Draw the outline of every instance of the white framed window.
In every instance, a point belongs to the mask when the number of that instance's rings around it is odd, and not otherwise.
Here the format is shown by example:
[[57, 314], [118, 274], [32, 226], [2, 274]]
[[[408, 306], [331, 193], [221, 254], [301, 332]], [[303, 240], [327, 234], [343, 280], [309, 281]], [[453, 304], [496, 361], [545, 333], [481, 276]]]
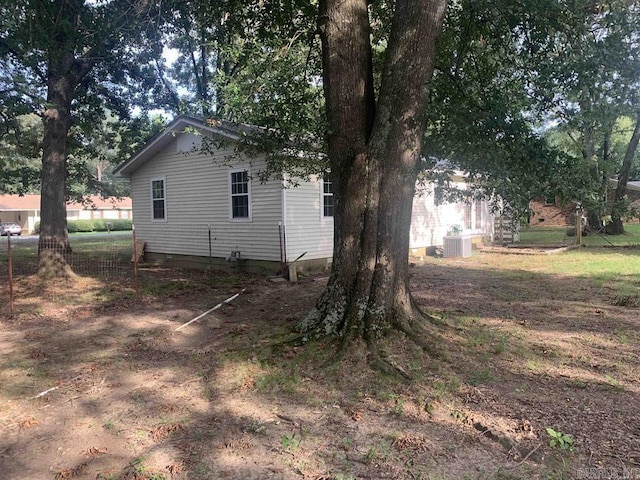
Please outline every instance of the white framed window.
[[151, 198], [151, 217], [152, 221], [157, 221], [162, 222], [167, 220], [166, 197], [166, 177], [157, 177], [150, 180]]
[[233, 221], [251, 221], [251, 192], [249, 174], [248, 169], [237, 169], [235, 170], [230, 170], [229, 175], [230, 203], [230, 219]]
[[323, 177], [321, 184], [321, 219], [332, 219], [334, 215], [334, 205], [333, 188], [331, 180], [325, 177]]

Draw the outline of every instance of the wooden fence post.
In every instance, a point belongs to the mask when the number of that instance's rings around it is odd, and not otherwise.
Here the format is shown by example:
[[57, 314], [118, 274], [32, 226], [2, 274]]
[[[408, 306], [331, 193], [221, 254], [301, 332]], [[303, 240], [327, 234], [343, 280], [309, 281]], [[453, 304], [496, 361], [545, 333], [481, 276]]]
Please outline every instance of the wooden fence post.
[[575, 225], [576, 229], [576, 245], [581, 246], [582, 242], [582, 211], [580, 205], [576, 205], [575, 217], [576, 217]]

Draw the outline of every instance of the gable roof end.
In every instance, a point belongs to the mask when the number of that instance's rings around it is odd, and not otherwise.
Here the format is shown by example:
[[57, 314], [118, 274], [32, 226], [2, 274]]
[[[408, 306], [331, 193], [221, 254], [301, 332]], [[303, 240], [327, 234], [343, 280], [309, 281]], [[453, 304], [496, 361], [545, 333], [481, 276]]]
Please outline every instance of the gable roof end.
[[236, 141], [240, 140], [245, 134], [256, 132], [257, 127], [225, 121], [213, 119], [207, 119], [200, 117], [189, 115], [180, 115], [172, 121], [159, 133], [147, 142], [148, 143], [130, 158], [115, 168], [113, 172], [116, 176], [128, 177], [157, 153], [169, 144], [174, 138], [176, 133], [181, 133], [186, 127], [193, 127], [201, 131], [224, 137]]

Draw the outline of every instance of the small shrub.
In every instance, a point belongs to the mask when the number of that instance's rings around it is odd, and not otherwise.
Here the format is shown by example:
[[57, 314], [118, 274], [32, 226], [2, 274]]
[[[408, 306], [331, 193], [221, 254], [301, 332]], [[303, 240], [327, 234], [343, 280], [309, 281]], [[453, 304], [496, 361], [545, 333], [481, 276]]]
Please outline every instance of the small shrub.
[[107, 231], [107, 225], [105, 220], [103, 219], [94, 219], [92, 220], [93, 224], [93, 227], [94, 231], [98, 231], [102, 232], [103, 231]]
[[77, 230], [75, 231], [84, 233], [93, 232], [94, 230], [94, 225], [92, 220], [75, 220], [73, 221], [69, 221], [68, 223], [68, 227], [69, 229], [69, 225], [73, 225], [74, 224]]
[[110, 224], [110, 231], [127, 231], [132, 230], [132, 220], [128, 219], [116, 219], [112, 220], [106, 220], [106, 222]]
[[[95, 219], [91, 220], [68, 220], [67, 225], [68, 233], [87, 232], [100, 231], [98, 232], [111, 231], [128, 231], [132, 230], [132, 220], [128, 219]], [[34, 233], [39, 234], [40, 230], [40, 222], [36, 222], [34, 226]]]

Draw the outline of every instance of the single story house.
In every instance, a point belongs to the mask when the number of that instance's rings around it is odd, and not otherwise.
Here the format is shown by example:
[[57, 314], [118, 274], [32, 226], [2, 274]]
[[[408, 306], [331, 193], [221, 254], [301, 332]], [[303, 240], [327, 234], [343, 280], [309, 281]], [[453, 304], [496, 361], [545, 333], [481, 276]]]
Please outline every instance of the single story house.
[[[294, 187], [289, 186], [287, 177], [260, 182], [257, 173], [267, 165], [265, 156], [248, 157], [237, 153], [234, 147], [248, 129], [253, 127], [187, 115], [176, 118], [133, 156], [113, 171], [117, 175], [130, 178], [136, 236], [146, 243], [145, 252], [149, 260], [175, 260], [213, 264], [228, 261], [275, 270], [298, 259], [297, 269], [312, 265], [322, 268], [330, 264], [333, 248], [333, 202], [331, 182], [316, 175]], [[415, 198], [411, 235], [411, 249], [414, 254], [424, 253], [424, 248], [443, 244], [443, 238], [452, 225], [461, 225], [464, 234], [490, 238], [493, 233], [493, 222], [487, 203], [435, 205], [433, 192], [424, 191]]]
[[[119, 199], [113, 198], [103, 199], [98, 196], [89, 196], [83, 204], [71, 201], [67, 203], [67, 220], [80, 220], [101, 218], [106, 219], [132, 219], [132, 203], [129, 197]], [[16, 223], [21, 226], [24, 234], [34, 233], [36, 223], [40, 221], [40, 210], [41, 196], [33, 194], [25, 195], [0, 195], [0, 221]]]
[[531, 226], [575, 226], [575, 218], [576, 206], [574, 202], [562, 203], [556, 195], [551, 195], [543, 199], [537, 199], [530, 201], [529, 206], [530, 211], [529, 222]]

